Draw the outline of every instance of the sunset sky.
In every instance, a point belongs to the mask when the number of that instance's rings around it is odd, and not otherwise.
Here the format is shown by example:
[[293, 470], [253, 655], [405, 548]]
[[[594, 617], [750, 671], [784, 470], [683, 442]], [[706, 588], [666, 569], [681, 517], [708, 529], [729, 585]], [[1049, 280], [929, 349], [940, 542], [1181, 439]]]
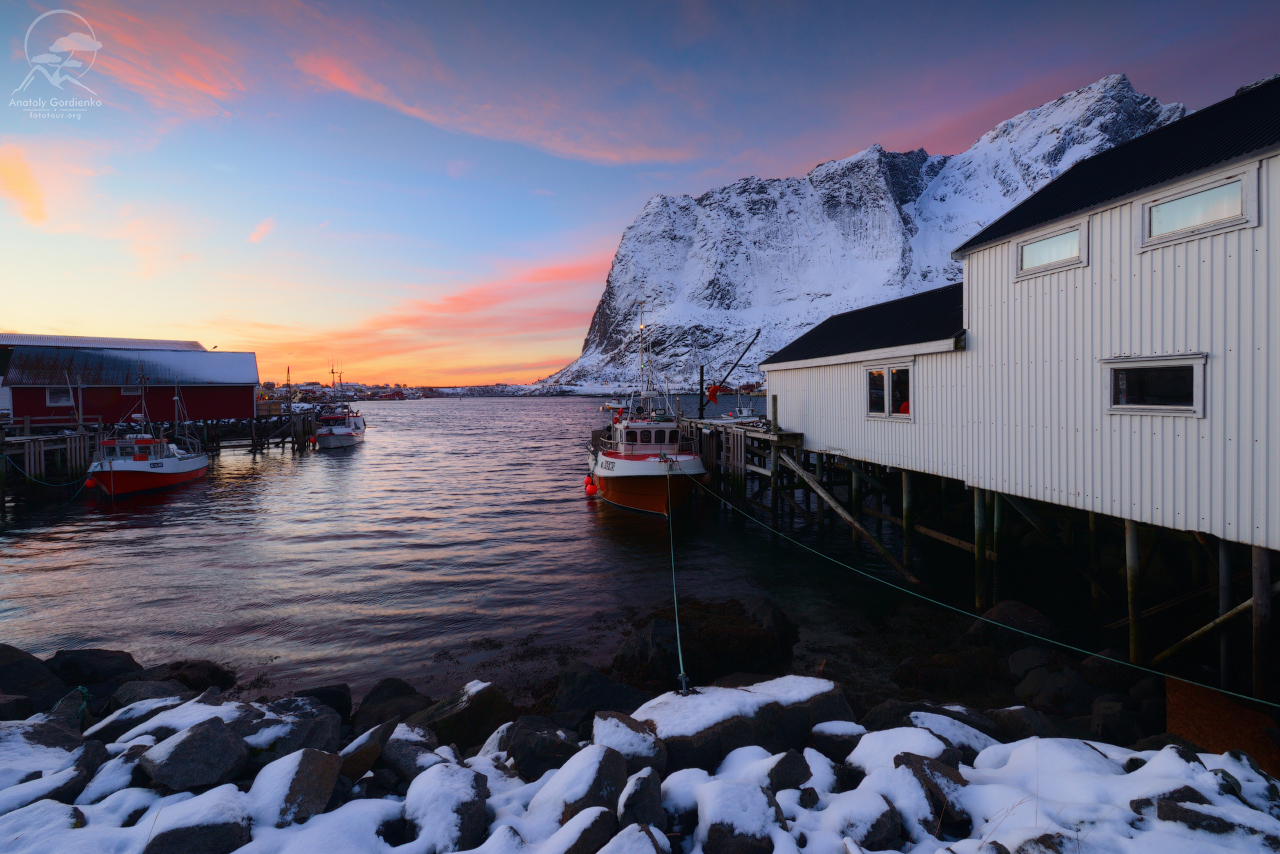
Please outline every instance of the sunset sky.
[[[81, 14], [103, 47], [73, 70], [93, 96], [68, 83], [58, 90], [40, 75], [0, 105], [0, 331], [200, 340], [208, 348], [256, 351], [262, 380], [326, 380], [331, 361], [352, 381], [445, 385], [533, 381], [577, 357], [621, 233], [654, 193], [699, 193], [746, 175], [784, 178], [879, 142], [889, 149], [957, 153], [1000, 120], [1115, 72], [1127, 73], [1140, 92], [1199, 109], [1280, 68], [1280, 14], [1274, 0], [1217, 5], [1200, 2], [1031, 4], [887, 3], [497, 3], [107, 2], [50, 6], [13, 2], [0, 6], [0, 84], [18, 88], [53, 38], [80, 28], [68, 15], [45, 18], [27, 40], [32, 21], [51, 8]], [[77, 120], [32, 117], [12, 100], [73, 96], [100, 99]]]

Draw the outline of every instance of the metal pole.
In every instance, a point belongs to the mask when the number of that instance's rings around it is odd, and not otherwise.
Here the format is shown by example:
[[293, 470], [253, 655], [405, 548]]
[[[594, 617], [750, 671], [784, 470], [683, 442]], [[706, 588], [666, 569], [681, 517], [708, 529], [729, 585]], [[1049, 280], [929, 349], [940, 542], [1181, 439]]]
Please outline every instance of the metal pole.
[[705, 418], [705, 389], [704, 366], [699, 366], [699, 398], [698, 417], [700, 420]]
[[[1230, 543], [1224, 539], [1219, 539], [1218, 546], [1218, 612], [1220, 617], [1231, 610], [1232, 588], [1230, 553]], [[1229, 655], [1230, 645], [1228, 632], [1224, 629], [1219, 636], [1220, 687], [1225, 690], [1229, 688], [1230, 659]]]
[[1140, 630], [1139, 624], [1140, 612], [1137, 601], [1139, 568], [1140, 564], [1136, 521], [1125, 519], [1125, 558], [1127, 599], [1129, 622], [1129, 654], [1130, 662], [1136, 664], [1142, 663]]
[[1270, 616], [1271, 612], [1270, 551], [1262, 547], [1254, 546], [1252, 552], [1253, 619], [1252, 624], [1252, 671], [1253, 697], [1260, 699], [1269, 699], [1271, 692], [1270, 664], [1271, 660]]

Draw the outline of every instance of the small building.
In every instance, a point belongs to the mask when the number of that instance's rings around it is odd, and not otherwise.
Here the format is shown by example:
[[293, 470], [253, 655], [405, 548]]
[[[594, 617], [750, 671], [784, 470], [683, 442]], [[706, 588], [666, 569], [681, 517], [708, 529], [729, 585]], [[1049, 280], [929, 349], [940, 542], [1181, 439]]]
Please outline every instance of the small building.
[[189, 420], [252, 418], [258, 377], [254, 353], [208, 351], [196, 342], [38, 336], [3, 334], [0, 343], [0, 408], [10, 410], [12, 421], [27, 431], [35, 428], [119, 423], [138, 410], [143, 401], [151, 420], [173, 420], [179, 400]]
[[1268, 549], [1280, 547], [1280, 250], [1280, 79], [1274, 79], [1079, 163], [978, 233], [952, 254], [964, 262], [964, 283], [830, 318], [762, 363], [784, 429], [803, 432], [805, 449], [961, 480], [973, 487]]

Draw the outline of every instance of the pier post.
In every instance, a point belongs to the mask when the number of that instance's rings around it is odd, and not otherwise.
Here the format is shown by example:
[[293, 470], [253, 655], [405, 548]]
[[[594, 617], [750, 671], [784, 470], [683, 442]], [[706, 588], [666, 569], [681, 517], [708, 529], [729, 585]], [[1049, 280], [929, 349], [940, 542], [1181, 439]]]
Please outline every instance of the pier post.
[[[1232, 579], [1230, 553], [1230, 545], [1228, 541], [1220, 538], [1218, 544], [1218, 612], [1220, 617], [1231, 611], [1232, 589]], [[1229, 654], [1230, 648], [1229, 633], [1225, 630], [1219, 632], [1220, 687], [1225, 690], [1229, 688], [1230, 659]]]
[[988, 574], [987, 551], [987, 524], [985, 490], [974, 486], [974, 546], [975, 568], [975, 609], [980, 615], [992, 607], [988, 596], [990, 587]]
[[771, 396], [771, 424], [770, 431], [775, 434], [779, 432], [778, 407], [778, 398], [776, 394]]
[[776, 535], [779, 519], [779, 505], [780, 501], [779, 480], [780, 476], [779, 449], [776, 441], [770, 443], [770, 486], [771, 508], [771, 525]]
[[1095, 614], [1101, 608], [1102, 589], [1096, 580], [1100, 577], [1100, 551], [1098, 538], [1097, 515], [1094, 511], [1089, 511], [1087, 515], [1088, 519], [1088, 537], [1090, 580], [1091, 608]]
[[902, 512], [903, 534], [903, 563], [909, 570], [913, 565], [913, 549], [912, 536], [914, 521], [914, 509], [912, 505], [911, 482], [911, 472], [904, 469], [902, 473]]
[[1271, 638], [1270, 625], [1272, 592], [1271, 587], [1270, 551], [1255, 545], [1252, 549], [1252, 585], [1253, 591], [1252, 628], [1252, 693], [1256, 699], [1270, 700], [1271, 688]]
[[1140, 610], [1138, 606], [1138, 581], [1140, 562], [1136, 521], [1129, 519], [1125, 519], [1125, 559], [1127, 602], [1129, 622], [1129, 661], [1136, 664], [1142, 664], [1140, 625]]
[[[826, 453], [818, 452], [815, 457], [816, 461], [816, 477], [819, 483], [830, 491], [830, 484], [826, 481], [827, 467], [825, 464]], [[817, 523], [819, 530], [823, 529], [825, 521], [825, 502], [819, 498], [816, 504], [816, 513]]]
[[992, 563], [991, 580], [991, 599], [993, 603], [1000, 601], [1001, 576], [1004, 554], [1002, 539], [1002, 508], [1001, 494], [993, 491], [988, 492], [991, 508], [989, 516], [992, 520], [992, 529], [991, 544], [996, 556]]
[[863, 488], [863, 479], [859, 476], [860, 470], [860, 462], [855, 460], [850, 460], [851, 484], [850, 490], [851, 512], [855, 518], [859, 518], [861, 514], [864, 499]]
[[699, 396], [698, 417], [700, 420], [705, 418], [705, 389], [704, 366], [699, 365]]

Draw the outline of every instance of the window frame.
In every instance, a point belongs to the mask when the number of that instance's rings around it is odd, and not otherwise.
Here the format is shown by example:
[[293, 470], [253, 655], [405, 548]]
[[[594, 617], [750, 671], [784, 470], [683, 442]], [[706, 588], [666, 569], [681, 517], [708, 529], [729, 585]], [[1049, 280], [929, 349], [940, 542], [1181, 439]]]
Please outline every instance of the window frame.
[[892, 401], [892, 375], [894, 370], [908, 370], [908, 375], [910, 412], [906, 415], [888, 412], [876, 413], [869, 411], [869, 384], [863, 397], [864, 405], [868, 407], [864, 414], [867, 419], [882, 421], [914, 422], [916, 412], [916, 379], [914, 375], [914, 359], [908, 359], [863, 364], [864, 381], [866, 382], [871, 372], [880, 371], [884, 372], [885, 388], [885, 404], [887, 409]]
[[[1134, 203], [1134, 218], [1135, 252], [1139, 254], [1167, 246], [1218, 234], [1258, 226], [1258, 162], [1254, 160], [1231, 169], [1204, 176], [1188, 183], [1183, 183], [1143, 197]], [[1241, 187], [1241, 215], [1211, 222], [1156, 237], [1149, 237], [1151, 208], [1225, 185], [1239, 180]]]
[[124, 386], [120, 387], [120, 394], [123, 396], [141, 396], [141, 390], [140, 386], [135, 385], [133, 386]]
[[[1014, 280], [1019, 281], [1069, 269], [1083, 268], [1089, 266], [1089, 257], [1090, 245], [1089, 234], [1090, 216], [1083, 216], [1057, 225], [1051, 228], [1043, 229], [1014, 242], [1013, 261]], [[1032, 244], [1071, 232], [1079, 231], [1079, 254], [1075, 257], [1030, 268], [1024, 270], [1021, 265], [1023, 247]]]
[[[45, 399], [47, 408], [75, 408], [75, 401], [74, 390], [70, 387], [65, 386], [61, 387], [45, 387]], [[53, 391], [66, 391], [66, 402], [54, 402], [52, 396]]]
[[[1104, 369], [1103, 386], [1105, 411], [1112, 415], [1149, 415], [1205, 418], [1205, 369], [1208, 353], [1189, 353], [1152, 356], [1128, 356], [1107, 358], [1098, 360]], [[1192, 407], [1114, 404], [1112, 394], [1114, 378], [1113, 369], [1121, 368], [1188, 367], [1193, 367], [1193, 403]]]

